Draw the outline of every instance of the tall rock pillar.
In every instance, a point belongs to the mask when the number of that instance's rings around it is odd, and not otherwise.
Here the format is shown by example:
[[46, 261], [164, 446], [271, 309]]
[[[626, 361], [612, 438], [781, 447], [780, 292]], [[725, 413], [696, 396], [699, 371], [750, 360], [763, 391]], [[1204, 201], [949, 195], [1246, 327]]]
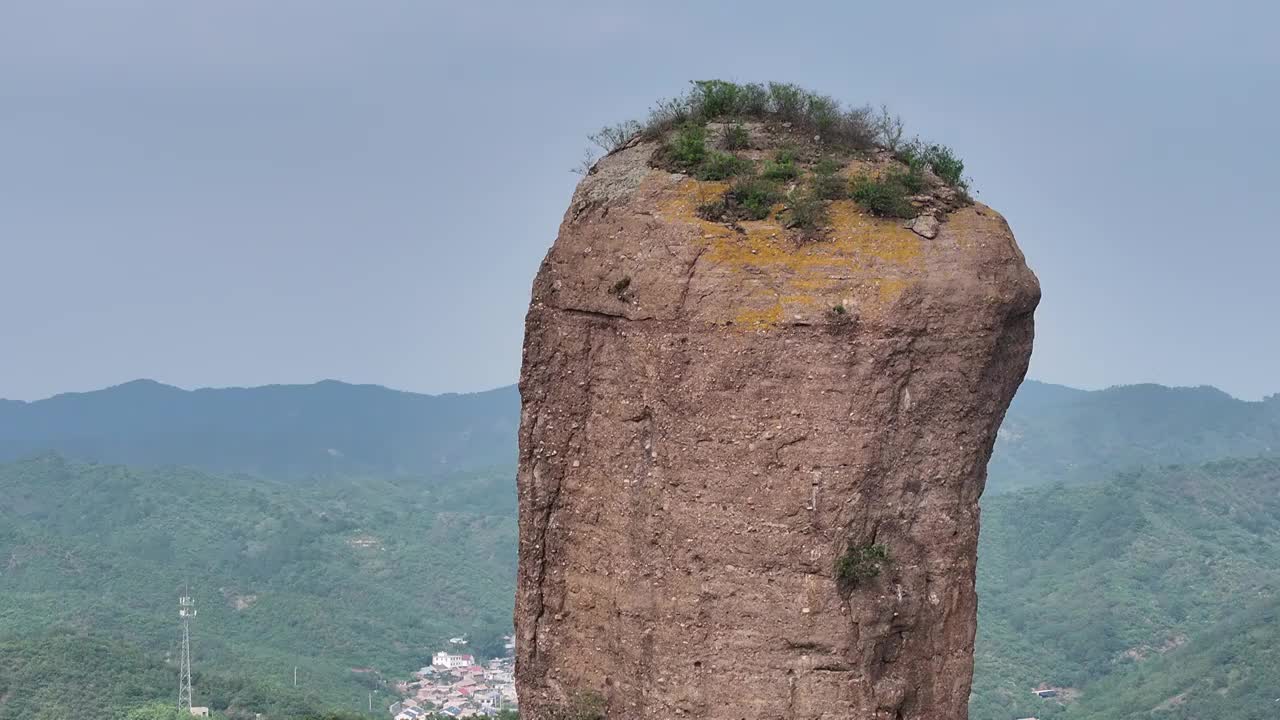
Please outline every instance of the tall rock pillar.
[[[534, 284], [524, 346], [518, 485], [520, 536], [517, 602], [517, 682], [522, 718], [746, 719], [953, 720], [966, 718], [976, 617], [975, 568], [980, 496], [997, 428], [1028, 366], [1039, 287], [1003, 218], [988, 206], [960, 203], [944, 188], [936, 227], [873, 217], [848, 199], [831, 202], [825, 236], [799, 239], [777, 217], [728, 223], [703, 219], [698, 211], [726, 186], [653, 167], [655, 144], [636, 141], [607, 157], [582, 181]], [[873, 154], [844, 162], [842, 174], [874, 173], [893, 160]], [[754, 127], [760, 151], [768, 152], [768, 130]]]

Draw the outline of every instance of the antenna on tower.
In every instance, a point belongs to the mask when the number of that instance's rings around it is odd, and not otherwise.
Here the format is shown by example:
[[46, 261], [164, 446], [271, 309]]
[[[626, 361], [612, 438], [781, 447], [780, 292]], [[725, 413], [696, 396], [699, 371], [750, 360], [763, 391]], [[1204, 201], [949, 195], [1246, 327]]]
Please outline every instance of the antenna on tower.
[[194, 606], [194, 599], [189, 595], [183, 594], [179, 599], [179, 615], [182, 629], [179, 690], [178, 699], [178, 709], [180, 713], [185, 709], [187, 716], [191, 714], [193, 696], [190, 645], [190, 623], [197, 613]]

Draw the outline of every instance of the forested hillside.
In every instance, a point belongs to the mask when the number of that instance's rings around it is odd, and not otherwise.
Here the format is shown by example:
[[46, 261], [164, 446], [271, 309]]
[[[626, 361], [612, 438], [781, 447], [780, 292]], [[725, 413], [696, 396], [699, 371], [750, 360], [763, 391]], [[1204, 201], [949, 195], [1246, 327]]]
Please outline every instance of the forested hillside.
[[1148, 660], [1132, 671], [1118, 673], [1099, 682], [1070, 717], [1085, 720], [1198, 720], [1205, 718], [1230, 718], [1234, 720], [1270, 720], [1280, 716], [1280, 621], [1280, 599], [1268, 597], [1230, 609], [1225, 619], [1198, 633], [1184, 646]]
[[[62, 396], [38, 403], [0, 403], [0, 448], [27, 458], [0, 466], [0, 720], [60, 718], [90, 702], [109, 719], [152, 699], [170, 700], [175, 691], [176, 595], [188, 582], [201, 607], [194, 633], [197, 699], [237, 716], [298, 717], [313, 709], [361, 710], [372, 689], [386, 697], [385, 676], [402, 677], [444, 639], [465, 632], [487, 653], [510, 627], [515, 560], [515, 494], [511, 464], [517, 403], [514, 389], [436, 398], [335, 383], [248, 390], [187, 392], [150, 383], [133, 383], [98, 393]], [[1280, 461], [1275, 458], [1278, 401], [1243, 403], [1209, 388], [1175, 389], [1144, 386], [1092, 392], [1028, 382], [1011, 408], [999, 441], [984, 510], [979, 562], [980, 616], [973, 720], [1272, 718], [1267, 701], [1280, 697], [1275, 598], [1280, 586]], [[1032, 697], [1032, 686], [1064, 687], [1065, 703]], [[1168, 463], [1232, 455], [1254, 458], [1172, 467]]]
[[[1275, 637], [1273, 600], [1280, 587], [1280, 460], [1258, 459], [1219, 462], [1197, 467], [1169, 467], [1132, 472], [1094, 485], [1056, 487], [987, 498], [979, 554], [979, 632], [972, 719], [1001, 720], [1017, 717], [1104, 719], [1138, 717], [1167, 702], [1169, 711], [1154, 717], [1274, 718], [1276, 714], [1258, 714], [1260, 697], [1280, 698], [1280, 665], [1273, 650], [1263, 648], [1263, 639]], [[1031, 688], [1043, 685], [1066, 688], [1080, 700], [1063, 705], [1031, 696]], [[1212, 707], [1217, 711], [1204, 716], [1193, 711]]]
[[397, 391], [374, 385], [352, 385], [330, 381], [307, 385], [284, 385], [187, 391], [143, 379], [94, 392], [65, 394], [31, 403], [0, 402], [0, 462], [20, 459], [51, 449], [71, 458], [144, 466], [173, 464], [197, 467], [218, 473], [241, 472], [278, 480], [353, 477], [406, 477], [514, 463], [519, 399], [514, 386], [480, 393], [431, 396]]
[[1099, 391], [1085, 391], [1027, 380], [1020, 388], [1002, 425], [989, 468], [988, 494], [1059, 482], [1094, 482], [1133, 467], [1178, 463], [1191, 464], [1226, 458], [1280, 455], [1280, 394], [1259, 402], [1240, 401], [1212, 387], [1174, 388], [1156, 385], [1119, 386]]
[[[68, 648], [84, 645], [106, 659], [94, 682], [125, 672], [140, 689], [103, 694], [119, 703], [157, 691], [166, 699], [176, 688], [171, 655], [177, 638], [176, 597], [188, 583], [200, 605], [194, 636], [198, 697], [215, 706], [255, 711], [364, 705], [367, 687], [378, 687], [378, 672], [400, 676], [428, 661], [430, 650], [450, 637], [467, 632], [479, 652], [501, 652], [501, 635], [510, 631], [515, 554], [514, 486], [507, 471], [471, 472], [401, 483], [355, 478], [339, 487], [298, 488], [244, 476], [215, 476], [180, 468], [146, 470], [73, 462], [50, 454], [0, 467], [0, 641], [8, 649], [0, 669], [0, 718], [28, 718], [30, 708], [71, 703], [86, 683], [82, 658], [68, 663]], [[293, 666], [300, 666], [302, 691], [291, 689]], [[150, 677], [164, 677], [163, 687], [151, 687]]]
[[[56, 713], [90, 701], [118, 710], [173, 694], [174, 596], [189, 581], [202, 604], [195, 634], [198, 699], [234, 713], [269, 711], [288, 718], [319, 708], [355, 709], [367, 690], [386, 692], [381, 675], [402, 676], [448, 636], [468, 631], [483, 649], [509, 627], [515, 522], [510, 477], [502, 472], [453, 477], [415, 487], [366, 480], [339, 494], [177, 469], [143, 471], [72, 462], [50, 455], [0, 468], [0, 656], [0, 718], [62, 717]], [[1133, 472], [1103, 483], [1032, 490], [987, 499], [979, 563], [980, 621], [972, 718], [1145, 718], [1159, 705], [1162, 719], [1191, 720], [1216, 709], [1234, 718], [1269, 718], [1264, 700], [1280, 696], [1275, 594], [1280, 587], [1280, 460], [1259, 459]], [[1067, 704], [1035, 698], [1029, 690], [1039, 685], [1066, 688]], [[302, 689], [291, 688], [291, 668], [302, 667]]]
[[[157, 705], [173, 713], [176, 690], [176, 668], [163, 653], [148, 652], [134, 643], [76, 627], [62, 627], [0, 641], [0, 717], [25, 720], [63, 720], [81, 717], [105, 720], [123, 720], [145, 706]], [[281, 682], [261, 681], [252, 675], [233, 668], [221, 672], [197, 671], [194, 680], [200, 700], [219, 708], [230, 707], [232, 718], [254, 718], [253, 709], [264, 710], [276, 717], [304, 718], [332, 704], [314, 691], [294, 689]], [[155, 720], [180, 720], [176, 713]]]

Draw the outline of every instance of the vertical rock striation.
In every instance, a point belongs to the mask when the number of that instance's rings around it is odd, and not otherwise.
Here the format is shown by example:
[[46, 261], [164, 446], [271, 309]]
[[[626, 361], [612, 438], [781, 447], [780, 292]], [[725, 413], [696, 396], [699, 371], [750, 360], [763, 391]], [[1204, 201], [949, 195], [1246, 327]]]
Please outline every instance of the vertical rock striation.
[[[637, 141], [605, 158], [578, 187], [558, 237], [537, 274], [525, 328], [519, 467], [520, 544], [517, 601], [517, 682], [523, 718], [812, 718], [953, 720], [965, 718], [972, 670], [978, 504], [996, 431], [1028, 364], [1039, 288], [1001, 215], [978, 203], [951, 209], [929, 239], [898, 222], [870, 217], [847, 199], [831, 203], [827, 238], [798, 244], [775, 219], [724, 224], [699, 219], [695, 209], [725, 188], [650, 166], [655, 145]], [[836, 565], [850, 548], [883, 548], [888, 554], [874, 575], [852, 584], [838, 581]], [[847, 174], [883, 158], [846, 163]]]

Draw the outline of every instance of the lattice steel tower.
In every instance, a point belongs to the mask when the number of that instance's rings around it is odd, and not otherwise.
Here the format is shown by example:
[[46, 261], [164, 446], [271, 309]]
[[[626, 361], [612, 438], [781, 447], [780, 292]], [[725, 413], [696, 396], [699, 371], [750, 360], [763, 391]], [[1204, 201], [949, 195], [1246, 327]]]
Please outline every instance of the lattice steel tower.
[[178, 701], [178, 709], [180, 713], [185, 710], [187, 715], [191, 715], [192, 699], [193, 701], [189, 627], [191, 621], [196, 615], [193, 598], [184, 594], [179, 600], [179, 612], [182, 628], [179, 690]]

